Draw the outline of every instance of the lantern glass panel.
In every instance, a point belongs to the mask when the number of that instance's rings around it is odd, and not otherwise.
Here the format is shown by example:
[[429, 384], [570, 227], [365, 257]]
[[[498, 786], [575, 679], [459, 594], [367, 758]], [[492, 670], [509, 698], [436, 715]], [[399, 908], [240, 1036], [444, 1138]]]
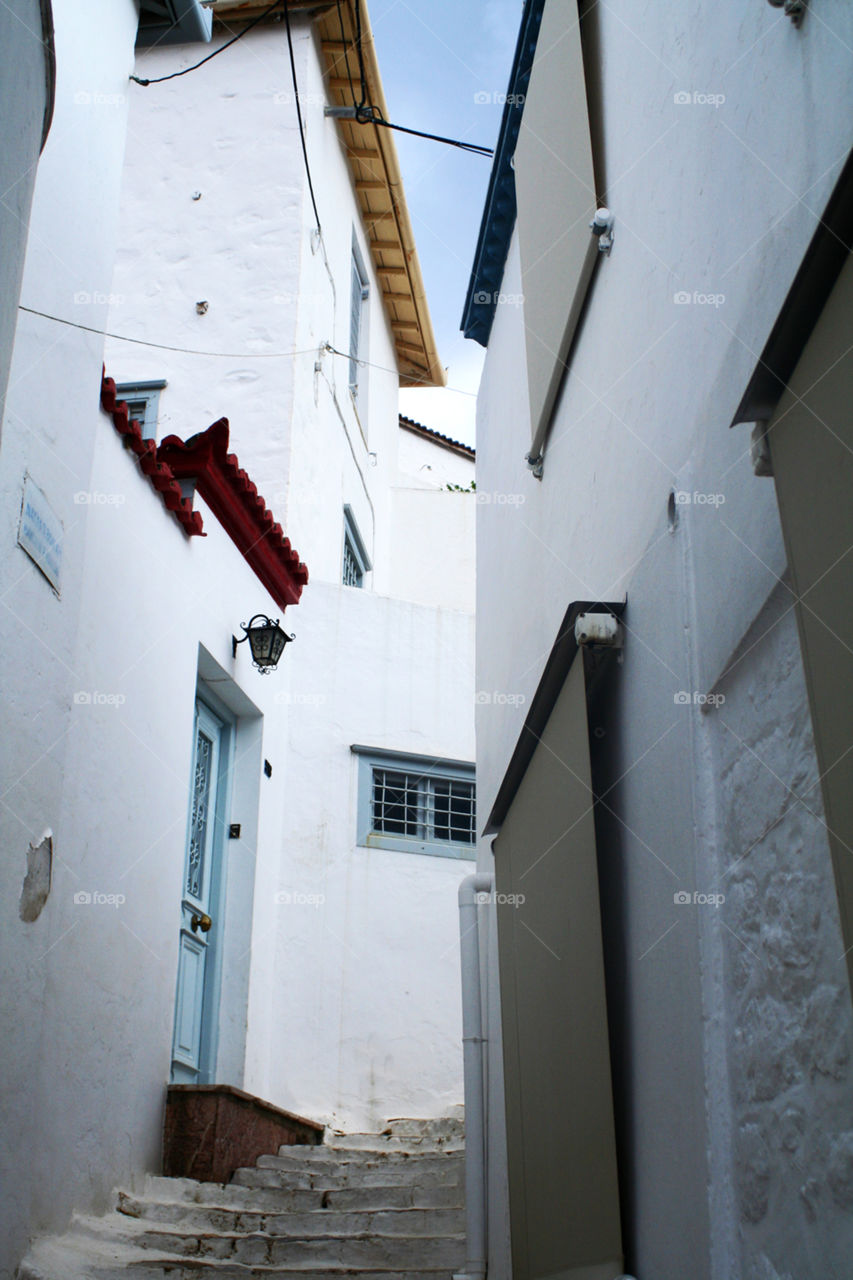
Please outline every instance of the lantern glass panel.
[[250, 644], [255, 662], [262, 666], [266, 666], [275, 661], [271, 656], [271, 651], [274, 633], [276, 629], [273, 625], [261, 625], [251, 629], [249, 633]]

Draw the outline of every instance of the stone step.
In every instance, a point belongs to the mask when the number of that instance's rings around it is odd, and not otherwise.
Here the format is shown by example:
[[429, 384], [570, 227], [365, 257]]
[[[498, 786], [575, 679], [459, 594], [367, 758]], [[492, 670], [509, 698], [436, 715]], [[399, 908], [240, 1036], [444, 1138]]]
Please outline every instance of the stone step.
[[408, 1269], [333, 1267], [312, 1268], [308, 1267], [292, 1268], [248, 1264], [220, 1259], [162, 1254], [155, 1256], [137, 1247], [119, 1244], [106, 1245], [84, 1236], [55, 1238], [37, 1242], [18, 1269], [16, 1280], [204, 1280], [205, 1276], [212, 1280], [305, 1280], [451, 1280], [453, 1272], [449, 1268], [421, 1266], [416, 1270]]
[[383, 1140], [379, 1135], [370, 1135], [377, 1140], [372, 1144], [337, 1146], [325, 1143], [314, 1146], [304, 1146], [283, 1145], [278, 1148], [277, 1157], [288, 1160], [295, 1166], [299, 1164], [308, 1167], [325, 1164], [352, 1165], [378, 1160], [391, 1161], [446, 1159], [455, 1156], [461, 1158], [464, 1152], [464, 1142], [460, 1145], [437, 1146], [429, 1145], [420, 1147], [408, 1141]]
[[428, 1119], [398, 1118], [389, 1119], [382, 1132], [397, 1138], [424, 1137], [445, 1140], [451, 1139], [464, 1140], [464, 1108], [460, 1108], [462, 1115]]
[[314, 1150], [385, 1152], [395, 1152], [411, 1154], [439, 1153], [443, 1151], [462, 1151], [464, 1147], [464, 1135], [451, 1134], [433, 1137], [427, 1134], [408, 1136], [398, 1136], [393, 1134], [363, 1133], [340, 1134], [327, 1132], [322, 1145]]
[[245, 1278], [280, 1280], [451, 1280], [465, 1258], [463, 1128], [461, 1113], [442, 1120], [392, 1119], [383, 1133], [337, 1134], [320, 1146], [284, 1146], [277, 1155], [261, 1156], [255, 1167], [239, 1169], [227, 1185], [172, 1178], [146, 1176], [142, 1190], [116, 1192], [115, 1209], [104, 1217], [76, 1216], [67, 1234], [35, 1242], [17, 1273], [17, 1280], [238, 1280]]
[[261, 1157], [257, 1165], [236, 1170], [230, 1184], [260, 1188], [282, 1188], [294, 1190], [330, 1190], [344, 1188], [364, 1188], [382, 1186], [410, 1186], [416, 1183], [423, 1187], [460, 1184], [464, 1168], [461, 1160], [444, 1160], [437, 1166], [427, 1166], [425, 1162], [411, 1161], [392, 1167], [378, 1163], [365, 1163], [353, 1169], [344, 1166], [309, 1170], [288, 1168], [266, 1163], [282, 1159], [279, 1157]]
[[464, 1235], [438, 1236], [337, 1235], [327, 1232], [321, 1237], [282, 1237], [260, 1232], [187, 1231], [167, 1224], [152, 1224], [116, 1213], [101, 1217], [75, 1216], [68, 1235], [87, 1238], [101, 1246], [124, 1246], [145, 1249], [150, 1254], [234, 1262], [249, 1266], [270, 1266], [291, 1269], [355, 1268], [368, 1269], [416, 1269], [428, 1259], [431, 1269], [453, 1269], [464, 1261]]
[[119, 1191], [116, 1206], [118, 1213], [149, 1223], [178, 1225], [185, 1231], [213, 1230], [227, 1232], [259, 1232], [278, 1236], [312, 1237], [328, 1234], [345, 1235], [386, 1234], [390, 1236], [409, 1236], [452, 1235], [464, 1231], [464, 1214], [462, 1208], [382, 1208], [363, 1211], [315, 1208], [280, 1212], [206, 1205], [184, 1201], [149, 1199]]
[[224, 1209], [270, 1212], [302, 1211], [316, 1209], [354, 1210], [365, 1211], [388, 1208], [436, 1208], [455, 1207], [463, 1204], [464, 1194], [461, 1183], [427, 1187], [415, 1185], [323, 1189], [256, 1188], [236, 1184], [199, 1183], [189, 1179], [166, 1178], [149, 1175], [145, 1182], [144, 1196], [151, 1200], [160, 1199], [202, 1206], [209, 1205]]
[[299, 1150], [292, 1147], [279, 1147], [276, 1156], [260, 1156], [261, 1160], [280, 1160], [280, 1169], [303, 1169], [307, 1171], [322, 1169], [346, 1169], [354, 1172], [367, 1165], [382, 1165], [388, 1169], [413, 1162], [425, 1168], [446, 1166], [448, 1161], [457, 1160], [461, 1161], [465, 1154], [465, 1147], [448, 1151], [397, 1151], [386, 1147], [368, 1148], [344, 1148], [339, 1151], [331, 1147], [306, 1147]]
[[280, 1147], [277, 1155], [264, 1155], [258, 1158], [258, 1165], [264, 1162], [263, 1166], [312, 1173], [327, 1171], [344, 1171], [355, 1177], [362, 1169], [381, 1168], [400, 1172], [413, 1165], [427, 1173], [435, 1169], [445, 1169], [463, 1162], [464, 1151], [444, 1151], [414, 1152], [384, 1149], [370, 1150], [361, 1149], [337, 1151], [323, 1146], [305, 1148], [304, 1152], [295, 1152], [291, 1146]]

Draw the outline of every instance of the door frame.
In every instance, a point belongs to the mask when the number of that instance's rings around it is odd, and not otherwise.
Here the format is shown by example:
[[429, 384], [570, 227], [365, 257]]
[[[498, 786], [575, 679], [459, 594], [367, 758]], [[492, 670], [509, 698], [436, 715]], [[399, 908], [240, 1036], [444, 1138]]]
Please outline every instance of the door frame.
[[[181, 874], [179, 936], [184, 926], [184, 907], [187, 847], [192, 816], [192, 768], [195, 758], [199, 703], [219, 724], [218, 754], [213, 802], [214, 824], [209, 854], [210, 883], [207, 898], [207, 910], [214, 922], [215, 935], [205, 954], [201, 1005], [197, 1084], [215, 1084], [219, 1044], [219, 1017], [221, 1004], [224, 937], [227, 925], [225, 888], [227, 881], [227, 833], [231, 799], [236, 721], [234, 714], [199, 678], [193, 696], [193, 741], [187, 791], [187, 814], [183, 845], [183, 861]], [[175, 1025], [178, 1009], [178, 987], [181, 960], [179, 948], [178, 969], [176, 974], [170, 1058], [170, 1080], [174, 1069]]]
[[211, 881], [209, 899], [209, 912], [218, 931], [213, 950], [212, 962], [205, 974], [199, 1058], [198, 1084], [216, 1083], [216, 1069], [218, 1054], [224, 942], [227, 925], [226, 898], [228, 841], [227, 832], [230, 818], [235, 736], [235, 716], [200, 679], [197, 684], [194, 703], [201, 702], [222, 723], [215, 805], [215, 824], [211, 855]]

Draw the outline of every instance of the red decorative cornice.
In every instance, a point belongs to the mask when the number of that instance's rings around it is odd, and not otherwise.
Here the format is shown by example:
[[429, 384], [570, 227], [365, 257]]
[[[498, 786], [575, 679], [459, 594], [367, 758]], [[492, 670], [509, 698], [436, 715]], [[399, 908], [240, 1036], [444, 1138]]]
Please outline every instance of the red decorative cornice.
[[201, 515], [193, 510], [191, 500], [183, 497], [181, 489], [171, 469], [162, 463], [154, 440], [143, 438], [138, 420], [129, 418], [127, 403], [116, 400], [116, 385], [113, 379], [103, 375], [101, 389], [101, 403], [103, 408], [111, 417], [115, 427], [127, 446], [137, 457], [139, 468], [159, 494], [166, 508], [173, 513], [188, 535], [203, 535], [203, 527]]
[[126, 402], [116, 400], [115, 380], [103, 376], [100, 400], [119, 434], [137, 457], [139, 468], [189, 536], [203, 535], [202, 514], [193, 510], [191, 498], [184, 498], [179, 481], [189, 478], [264, 586], [281, 609], [298, 602], [309, 573], [235, 456], [228, 453], [229, 425], [225, 417], [184, 443], [176, 436], [167, 437], [158, 448], [153, 440], [143, 438], [138, 421], [130, 419]]
[[166, 465], [177, 479], [193, 479], [200, 495], [209, 506], [259, 579], [282, 608], [298, 602], [302, 589], [308, 580], [308, 571], [247, 474], [240, 466], [236, 456], [227, 452], [229, 437], [229, 421], [223, 417], [203, 432], [185, 442], [174, 436], [166, 437], [157, 451], [157, 459]]

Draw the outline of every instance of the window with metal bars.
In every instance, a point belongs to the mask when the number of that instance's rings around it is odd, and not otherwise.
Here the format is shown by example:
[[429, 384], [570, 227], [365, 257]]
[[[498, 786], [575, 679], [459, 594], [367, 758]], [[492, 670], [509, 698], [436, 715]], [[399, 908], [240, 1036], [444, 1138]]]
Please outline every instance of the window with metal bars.
[[157, 433], [160, 392], [166, 387], [166, 380], [150, 380], [142, 382], [116, 384], [116, 400], [123, 400], [127, 403], [130, 420], [138, 420], [143, 438], [156, 439]]
[[365, 576], [372, 567], [351, 508], [348, 503], [344, 505], [344, 535], [342, 569], [342, 584], [363, 589]]
[[458, 761], [437, 760], [354, 746], [353, 751], [360, 756], [359, 843], [367, 846], [460, 858], [473, 858], [476, 841], [476, 797], [473, 765]]
[[373, 827], [377, 833], [406, 835], [428, 840], [437, 839], [466, 844], [474, 844], [474, 785], [466, 781], [431, 777], [373, 767]]
[[351, 260], [351, 288], [349, 366], [349, 388], [354, 398], [358, 399], [359, 385], [360, 361], [363, 357], [365, 344], [365, 305], [369, 292], [367, 276], [355, 237], [353, 237]]

